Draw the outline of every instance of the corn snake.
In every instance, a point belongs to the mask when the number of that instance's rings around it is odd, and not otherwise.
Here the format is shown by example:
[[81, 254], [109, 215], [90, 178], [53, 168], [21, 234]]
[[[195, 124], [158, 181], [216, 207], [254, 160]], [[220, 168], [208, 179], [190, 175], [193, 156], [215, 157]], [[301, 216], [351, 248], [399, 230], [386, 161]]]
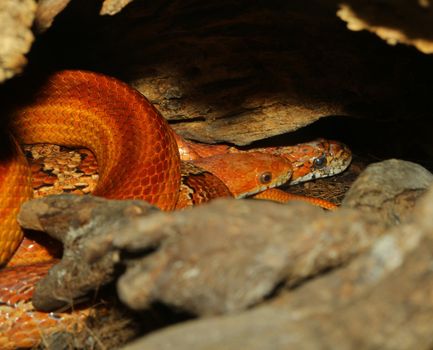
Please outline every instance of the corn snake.
[[[38, 143], [43, 142], [73, 146], [83, 146], [92, 150], [96, 155], [101, 176], [94, 194], [110, 198], [138, 198], [146, 200], [164, 210], [171, 210], [211, 199], [223, 195], [242, 197], [279, 185], [291, 178], [293, 183], [303, 181], [316, 172], [316, 177], [331, 175], [345, 169], [350, 161], [350, 151], [340, 144], [322, 140], [309, 144], [294, 146], [284, 151], [285, 157], [281, 157], [281, 149], [262, 149], [260, 153], [250, 153], [246, 155], [235, 148], [226, 146], [212, 147], [192, 144], [176, 135], [157, 111], [143, 96], [122, 82], [96, 73], [77, 71], [63, 71], [52, 75], [31, 104], [19, 108], [15, 113], [11, 127], [16, 138], [22, 143]], [[22, 239], [22, 233], [15, 220], [20, 203], [31, 197], [29, 171], [14, 138], [8, 140], [13, 153], [7, 158], [7, 162], [0, 163], [0, 185], [3, 195], [0, 199], [0, 217], [6, 229], [0, 232], [0, 263], [6, 263]], [[194, 191], [190, 194], [188, 186], [182, 190], [182, 176], [186, 181], [199, 182], [198, 188], [204, 187], [200, 179], [222, 171], [216, 178], [212, 177], [214, 193]], [[197, 195], [193, 201], [179, 200], [179, 193], [183, 192], [188, 196]], [[181, 165], [180, 159], [195, 161], [192, 167]], [[244, 169], [232, 169], [228, 164], [242, 164]], [[318, 163], [317, 159], [325, 160], [329, 169]], [[252, 167], [254, 172], [246, 172], [247, 176], [239, 176]], [[205, 169], [197, 171], [196, 166]], [[224, 177], [223, 184], [218, 181]]]

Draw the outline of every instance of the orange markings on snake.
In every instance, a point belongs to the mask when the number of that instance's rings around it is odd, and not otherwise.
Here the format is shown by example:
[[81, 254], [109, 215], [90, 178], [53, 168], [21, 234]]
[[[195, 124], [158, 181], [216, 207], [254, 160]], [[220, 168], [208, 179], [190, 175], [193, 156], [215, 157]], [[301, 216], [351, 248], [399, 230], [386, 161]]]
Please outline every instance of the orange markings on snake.
[[[217, 153], [239, 153], [236, 148], [224, 146], [211, 147], [191, 144], [175, 134], [163, 117], [144, 96], [121, 81], [97, 73], [81, 71], [60, 71], [49, 77], [31, 103], [16, 109], [12, 118], [12, 133], [21, 144], [50, 143], [76, 147], [86, 147], [96, 155], [100, 176], [94, 194], [108, 198], [127, 199], [143, 199], [165, 210], [174, 210], [178, 202], [181, 184], [180, 159], [178, 145], [186, 144], [191, 149], [180, 153], [185, 158], [185, 152], [200, 153], [210, 149]], [[260, 156], [260, 161], [251, 161], [251, 156], [226, 156], [250, 159], [254, 179], [256, 173], [270, 172], [272, 176], [268, 184], [256, 183], [256, 187], [246, 188], [245, 184], [253, 186], [254, 182], [247, 179], [246, 167], [238, 171], [233, 165], [243, 163], [237, 160], [225, 168], [223, 175], [230, 184], [230, 192], [236, 197], [250, 195], [281, 184], [292, 176], [292, 168], [297, 170], [291, 178], [314, 177], [313, 165], [305, 166], [306, 160], [300, 158], [315, 150], [315, 145], [306, 144], [283, 151], [277, 148], [260, 149], [269, 154]], [[31, 197], [29, 174], [22, 152], [16, 147], [14, 157], [0, 164], [0, 185], [3, 191], [0, 200], [0, 219], [4, 224], [0, 232], [0, 264], [5, 264], [23, 237], [15, 218], [21, 203]], [[340, 154], [334, 160], [344, 159], [343, 167], [347, 167], [350, 151], [339, 144], [326, 141], [319, 141], [331, 147], [340, 148]], [[197, 159], [206, 170], [206, 164], [212, 167], [212, 162]], [[219, 170], [213, 166], [210, 173]], [[304, 152], [307, 147], [311, 152]], [[222, 156], [215, 154], [216, 159]], [[349, 156], [342, 157], [341, 153]]]
[[[88, 148], [95, 154], [98, 161], [100, 178], [94, 193], [107, 198], [127, 199], [143, 199], [157, 206], [163, 210], [174, 210], [178, 200], [181, 176], [179, 154], [173, 131], [155, 108], [138, 92], [118, 80], [95, 73], [76, 71], [64, 71], [52, 75], [31, 104], [17, 109], [13, 116], [12, 131], [17, 140], [21, 143], [31, 144], [44, 142], [69, 146], [80, 146]], [[15, 221], [15, 217], [21, 202], [30, 198], [29, 178], [21, 152], [17, 150], [14, 162], [9, 162], [9, 167], [3, 169], [2, 174], [6, 174], [2, 182], [4, 190], [2, 196], [3, 205], [0, 213], [4, 229], [0, 230], [0, 264], [7, 261], [20, 242], [22, 234]], [[276, 177], [290, 173], [290, 163], [286, 161]], [[267, 164], [262, 162], [262, 167], [267, 168]], [[277, 158], [273, 156], [267, 159]]]
[[[298, 146], [258, 149], [261, 153], [243, 153], [234, 147], [197, 145], [183, 139], [175, 133], [156, 109], [142, 94], [116, 79], [92, 72], [78, 71], [61, 71], [50, 76], [30, 104], [17, 108], [12, 115], [11, 131], [13, 136], [9, 143], [11, 154], [0, 162], [0, 265], [7, 262], [22, 240], [23, 234], [16, 221], [16, 216], [22, 203], [31, 197], [30, 172], [23, 154], [15, 140], [23, 144], [49, 143], [67, 146], [88, 148], [96, 155], [99, 171], [99, 179], [94, 194], [108, 198], [127, 199], [143, 199], [164, 210], [171, 210], [222, 196], [244, 197], [282, 184], [291, 178], [292, 183], [335, 174], [345, 169], [350, 162], [350, 151], [340, 143], [322, 140]], [[199, 178], [188, 177], [181, 168], [181, 159], [193, 160], [192, 165], [204, 169]], [[213, 185], [207, 193], [203, 188], [209, 179]], [[192, 191], [186, 188], [190, 184], [202, 188]], [[187, 199], [181, 196], [196, 196]]]

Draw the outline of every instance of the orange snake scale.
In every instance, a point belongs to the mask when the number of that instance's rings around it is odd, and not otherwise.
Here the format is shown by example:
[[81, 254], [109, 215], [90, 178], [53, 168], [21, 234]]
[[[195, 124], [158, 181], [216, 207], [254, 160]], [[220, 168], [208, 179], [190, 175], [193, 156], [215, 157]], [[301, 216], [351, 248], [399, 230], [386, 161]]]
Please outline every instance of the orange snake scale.
[[[97, 155], [100, 178], [94, 194], [109, 198], [128, 199], [144, 199], [164, 210], [174, 210], [178, 198], [180, 182], [180, 159], [172, 130], [154, 107], [138, 92], [118, 80], [95, 73], [79, 71], [63, 71], [52, 75], [29, 106], [17, 109], [12, 117], [12, 131], [19, 143], [50, 143], [68, 146], [82, 146], [90, 149]], [[0, 219], [6, 229], [0, 230], [0, 264], [5, 263], [20, 242], [22, 234], [16, 222], [16, 214], [21, 203], [30, 197], [31, 193], [29, 174], [20, 151], [16, 151], [13, 163], [8, 159], [8, 166], [2, 164], [0, 174], [1, 203], [0, 212]]]

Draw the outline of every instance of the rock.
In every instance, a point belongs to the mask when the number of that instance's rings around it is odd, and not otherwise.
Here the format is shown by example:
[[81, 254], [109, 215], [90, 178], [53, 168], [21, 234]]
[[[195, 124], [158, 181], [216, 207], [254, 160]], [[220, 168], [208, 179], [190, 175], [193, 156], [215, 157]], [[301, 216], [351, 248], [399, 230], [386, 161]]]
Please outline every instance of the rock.
[[103, 3], [100, 13], [102, 15], [114, 15], [121, 11], [123, 8], [133, 1], [134, 0], [105, 0]]
[[52, 24], [56, 16], [69, 4], [70, 0], [39, 0], [36, 14], [35, 23], [35, 27], [38, 32], [43, 32], [49, 28]]
[[343, 207], [356, 208], [377, 215], [380, 220], [389, 225], [393, 225], [399, 223], [409, 216], [412, 212], [417, 199], [423, 194], [433, 182], [433, 174], [418, 164], [401, 160], [391, 159], [381, 162], [372, 164], [367, 167], [353, 184], [346, 194], [342, 204]]
[[[43, 32], [50, 28], [56, 16], [63, 11], [70, 2], [70, 0], [39, 0], [38, 5], [35, 22], [35, 27], [38, 32]], [[102, 5], [100, 12], [101, 15], [114, 15], [119, 12], [128, 4], [134, 0], [105, 0]]]
[[431, 268], [431, 259], [433, 248], [433, 226], [431, 218], [433, 211], [433, 186], [427, 196], [415, 207], [417, 221], [393, 227], [364, 253], [347, 266], [312, 280], [295, 289], [251, 310], [238, 314], [192, 321], [156, 332], [121, 349], [127, 350], [166, 349], [211, 349], [215, 348], [236, 349], [320, 349], [328, 348], [349, 349], [429, 349], [432, 345], [433, 319], [433, 272]]
[[116, 275], [115, 269], [119, 262], [119, 250], [112, 247], [113, 236], [117, 234], [119, 227], [134, 216], [146, 215], [159, 210], [143, 201], [126, 201], [108, 200], [91, 196], [57, 195], [32, 200], [23, 205], [18, 219], [21, 225], [27, 229], [42, 230], [63, 243], [64, 247], [64, 253], [61, 262], [53, 267], [45, 278], [38, 283], [32, 299], [36, 308], [45, 311], [73, 305], [75, 299], [85, 296], [90, 291], [95, 290], [114, 279]]
[[115, 278], [115, 268], [123, 264], [127, 264], [127, 270], [118, 283], [120, 298], [134, 309], [143, 309], [156, 300], [197, 314], [213, 314], [237, 311], [260, 302], [280, 284], [292, 285], [323, 270], [343, 263], [365, 249], [382, 231], [380, 224], [353, 210], [342, 210], [332, 214], [303, 203], [293, 203], [287, 206], [269, 202], [221, 199], [196, 208], [179, 212], [163, 213], [136, 201], [110, 201], [99, 198], [62, 195], [33, 200], [24, 205], [19, 216], [20, 223], [27, 228], [43, 230], [64, 243], [64, 255], [61, 263], [54, 267], [46, 278], [39, 282], [33, 298], [34, 306], [46, 311], [69, 303]]
[[292, 285], [323, 270], [343, 263], [362, 251], [382, 232], [378, 223], [364, 218], [356, 211], [342, 210], [335, 213], [324, 213], [321, 209], [299, 203], [283, 206], [275, 203], [221, 199], [184, 212], [164, 213], [137, 220], [133, 224], [133, 229], [126, 228], [114, 241], [114, 245], [123, 250], [133, 252], [148, 249], [150, 240], [159, 235], [167, 237], [156, 252], [131, 265], [118, 281], [118, 290], [121, 300], [134, 309], [145, 309], [153, 302], [161, 302], [200, 315], [218, 314], [242, 310], [261, 301], [283, 283]]
[[27, 61], [25, 56], [29, 51], [34, 38], [31, 29], [36, 9], [36, 3], [32, 0], [24, 0], [20, 1], [12, 0], [3, 0], [0, 4], [0, 83], [21, 72]]
[[390, 45], [395, 45], [400, 43], [414, 46], [423, 53], [429, 54], [433, 53], [433, 31], [431, 27], [431, 23], [433, 16], [429, 0], [421, 0], [414, 2], [403, 1], [377, 0], [371, 1], [367, 4], [359, 0], [345, 0], [341, 5], [337, 15], [346, 22], [349, 29], [355, 31], [366, 30], [374, 33]]
[[[143, 202], [129, 201], [110, 201], [99, 198], [62, 195], [33, 200], [24, 205], [19, 216], [20, 223], [27, 228], [43, 230], [64, 243], [64, 257], [37, 286], [33, 299], [34, 306], [43, 310], [50, 310], [66, 303], [72, 304], [73, 300], [107, 283], [116, 277], [115, 268], [127, 263], [127, 271], [119, 281], [120, 297], [133, 309], [143, 309], [156, 300], [185, 310], [199, 314], [211, 314], [237, 311], [261, 301], [281, 283], [292, 285], [307, 277], [346, 261], [367, 247], [381, 231], [379, 223], [363, 219], [357, 211], [343, 210], [332, 214], [324, 213], [321, 209], [301, 203], [285, 206], [274, 203], [255, 201], [220, 200], [189, 210], [171, 213], [161, 213]], [[77, 277], [75, 271], [81, 271]]]

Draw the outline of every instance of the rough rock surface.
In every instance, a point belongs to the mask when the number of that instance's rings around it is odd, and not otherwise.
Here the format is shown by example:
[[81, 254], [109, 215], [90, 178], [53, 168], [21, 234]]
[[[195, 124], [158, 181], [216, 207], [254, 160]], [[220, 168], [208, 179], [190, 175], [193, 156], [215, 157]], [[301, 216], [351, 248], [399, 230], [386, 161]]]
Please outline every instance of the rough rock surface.
[[20, 1], [12, 0], [4, 0], [0, 2], [0, 82], [4, 81], [21, 72], [27, 61], [25, 56], [29, 51], [34, 38], [31, 29], [36, 9], [36, 3], [32, 0], [24, 0]]
[[69, 4], [70, 0], [39, 0], [36, 14], [35, 23], [35, 29], [39, 32], [43, 32], [49, 28], [52, 24], [56, 16]]
[[397, 224], [412, 214], [413, 208], [418, 197], [422, 195], [433, 182], [433, 174], [421, 166], [411, 162], [393, 159], [381, 162], [372, 164], [366, 168], [352, 185], [346, 194], [342, 204], [343, 207], [357, 208], [370, 213], [377, 215], [380, 221], [389, 225]]
[[[381, 224], [374, 221], [361, 220], [361, 215], [355, 211], [345, 210], [330, 214], [309, 205], [298, 203], [288, 206], [258, 201], [217, 200], [194, 209], [173, 213], [159, 213], [156, 209], [137, 202], [107, 201], [99, 198], [63, 195], [46, 197], [28, 202], [22, 208], [19, 220], [23, 227], [44, 231], [63, 242], [65, 251], [62, 262], [54, 267], [46, 278], [38, 284], [33, 299], [35, 306], [43, 310], [51, 310], [67, 304], [115, 278], [115, 267], [119, 265], [121, 253], [129, 267], [119, 282], [119, 291], [121, 299], [134, 309], [143, 309], [156, 300], [198, 314], [210, 314], [230, 312], [245, 308], [260, 301], [282, 283], [293, 284], [324, 269], [341, 264], [367, 247], [381, 231]], [[146, 215], [143, 219], [127, 218]], [[128, 257], [131, 253], [134, 258], [128, 263]], [[310, 224], [314, 216], [316, 225]]]
[[52, 310], [60, 307], [74, 305], [74, 299], [82, 297], [112, 280], [116, 275], [116, 265], [119, 261], [119, 250], [112, 248], [111, 242], [121, 226], [132, 217], [149, 213], [158, 210], [144, 201], [109, 201], [95, 197], [67, 195], [59, 195], [31, 201], [23, 205], [19, 220], [22, 226], [33, 230], [45, 231], [64, 244], [64, 252], [62, 261], [51, 269], [47, 277], [42, 281], [38, 285], [32, 299], [35, 306], [42, 310]]
[[389, 44], [394, 45], [400, 43], [412, 45], [422, 52], [428, 54], [433, 53], [433, 29], [431, 25], [433, 18], [432, 5], [429, 0], [410, 1], [400, 0], [375, 0], [367, 2], [360, 0], [345, 0], [341, 5], [337, 15], [346, 22], [349, 29], [354, 31], [367, 30], [374, 33]]
[[[344, 210], [331, 214], [320, 209], [298, 203], [286, 206], [258, 201], [218, 200], [190, 211], [156, 215], [151, 218], [140, 220], [135, 231], [127, 230], [114, 241], [116, 245], [128, 251], [144, 250], [149, 243], [139, 238], [160, 235], [171, 236], [164, 241], [157, 252], [131, 266], [117, 283], [120, 299], [133, 309], [145, 309], [153, 302], [162, 302], [196, 314], [205, 315], [238, 311], [261, 301], [282, 283], [294, 284], [323, 270], [343, 263], [367, 247], [381, 232], [378, 222], [363, 220], [356, 211]], [[315, 225], [310, 225], [313, 217]]]
[[365, 252], [346, 266], [314, 279], [251, 310], [238, 314], [192, 321], [154, 333], [123, 348], [127, 350], [142, 349], [212, 349], [216, 348], [233, 349], [316, 349], [321, 348], [362, 349], [427, 349], [432, 347], [433, 291], [433, 276], [431, 268], [431, 259], [433, 248], [433, 228], [431, 218], [433, 214], [433, 186], [426, 196], [419, 201], [410, 220], [387, 231]]
[[[38, 5], [35, 22], [35, 27], [38, 32], [43, 32], [50, 28], [56, 16], [63, 11], [70, 2], [70, 0], [39, 0]], [[113, 15], [119, 12], [127, 5], [134, 0], [105, 0], [102, 5], [100, 12], [101, 15]]]
[[134, 0], [105, 0], [103, 3], [100, 13], [102, 15], [114, 15], [119, 12], [126, 6]]

